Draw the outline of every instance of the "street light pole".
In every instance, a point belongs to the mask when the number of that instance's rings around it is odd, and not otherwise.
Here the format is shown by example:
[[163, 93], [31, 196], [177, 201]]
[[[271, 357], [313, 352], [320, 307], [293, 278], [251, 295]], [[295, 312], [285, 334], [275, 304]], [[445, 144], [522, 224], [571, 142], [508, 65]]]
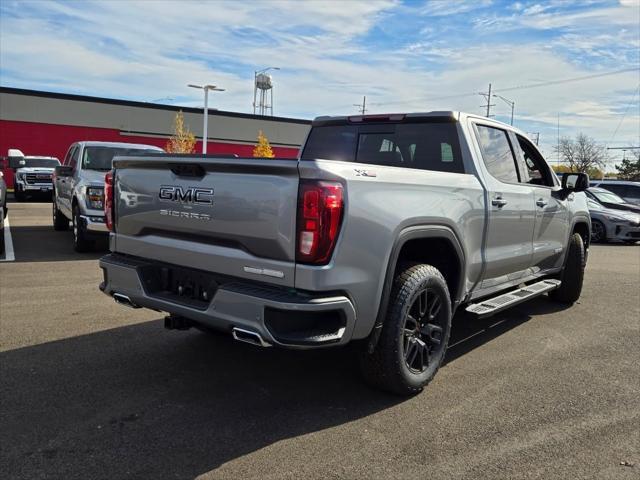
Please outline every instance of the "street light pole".
[[267, 67], [261, 70], [255, 71], [254, 72], [254, 87], [253, 108], [253, 112], [254, 116], [256, 113], [256, 109], [257, 91], [258, 90], [257, 83], [257, 76], [262, 73], [264, 73], [270, 70], [280, 70], [280, 67], [276, 67], [272, 66], [271, 67]]
[[204, 113], [203, 126], [202, 149], [202, 154], [206, 155], [207, 151], [208, 135], [208, 91], [225, 91], [225, 89], [221, 89], [214, 85], [200, 85], [188, 84], [188, 87], [204, 90], [204, 108], [203, 115]]
[[498, 97], [499, 98], [509, 105], [511, 109], [511, 117], [510, 124], [513, 126], [515, 101], [510, 100], [500, 95], [494, 94], [493, 95], [494, 97]]

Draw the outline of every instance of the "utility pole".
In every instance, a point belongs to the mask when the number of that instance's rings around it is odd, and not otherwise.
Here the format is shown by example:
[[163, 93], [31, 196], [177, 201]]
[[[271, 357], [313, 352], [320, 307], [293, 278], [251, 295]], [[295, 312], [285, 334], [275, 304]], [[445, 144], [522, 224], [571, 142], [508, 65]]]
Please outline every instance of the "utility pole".
[[366, 111], [366, 96], [363, 96], [363, 100], [362, 104], [353, 104], [353, 106], [358, 107], [358, 109], [362, 115], [364, 115]]
[[540, 132], [530, 132], [529, 134], [536, 145], [537, 147], [539, 144]]
[[557, 123], [557, 163], [560, 164], [560, 112], [558, 112]]
[[489, 118], [491, 117], [490, 110], [491, 107], [496, 105], [495, 104], [491, 104], [492, 92], [491, 94], [492, 86], [490, 82], [489, 84], [488, 93], [480, 92], [479, 93], [479, 94], [487, 99], [487, 104], [485, 105], [481, 105], [482, 108], [486, 108], [486, 117]]

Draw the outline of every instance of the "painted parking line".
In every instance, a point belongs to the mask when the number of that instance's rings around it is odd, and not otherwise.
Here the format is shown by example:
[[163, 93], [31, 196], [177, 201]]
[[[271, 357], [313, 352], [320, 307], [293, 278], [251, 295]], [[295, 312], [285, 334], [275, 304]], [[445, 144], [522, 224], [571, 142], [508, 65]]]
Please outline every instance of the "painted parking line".
[[4, 228], [2, 234], [4, 235], [5, 247], [5, 252], [4, 259], [0, 258], [0, 262], [10, 262], [15, 260], [15, 258], [12, 239], [10, 231], [10, 226], [9, 219], [5, 218], [4, 224]]

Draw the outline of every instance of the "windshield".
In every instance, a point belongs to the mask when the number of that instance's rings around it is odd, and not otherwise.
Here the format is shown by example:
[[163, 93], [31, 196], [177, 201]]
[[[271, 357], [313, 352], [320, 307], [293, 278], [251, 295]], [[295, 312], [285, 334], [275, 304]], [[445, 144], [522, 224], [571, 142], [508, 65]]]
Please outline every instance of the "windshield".
[[24, 167], [35, 168], [54, 168], [60, 165], [59, 160], [52, 158], [25, 158], [25, 163]]
[[624, 199], [615, 194], [611, 192], [600, 189], [592, 189], [591, 191], [597, 199], [601, 202], [612, 203], [619, 204], [626, 203]]
[[160, 151], [149, 148], [125, 148], [100, 146], [98, 147], [86, 147], [84, 151], [82, 162], [82, 168], [85, 169], [105, 171], [111, 170], [112, 166], [112, 161], [115, 156], [130, 155], [138, 155], [142, 153], [157, 153]]

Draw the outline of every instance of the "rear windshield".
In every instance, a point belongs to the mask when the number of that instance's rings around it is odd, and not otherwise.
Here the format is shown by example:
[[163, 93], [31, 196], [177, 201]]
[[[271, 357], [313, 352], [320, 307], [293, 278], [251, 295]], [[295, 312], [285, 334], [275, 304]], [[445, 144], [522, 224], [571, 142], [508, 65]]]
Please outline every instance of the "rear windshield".
[[112, 167], [112, 161], [115, 156], [130, 155], [138, 155], [142, 153], [157, 153], [160, 151], [153, 149], [138, 149], [128, 148], [106, 147], [100, 146], [98, 147], [86, 147], [84, 151], [82, 162], [82, 168], [85, 169], [109, 171]]
[[60, 165], [60, 163], [57, 159], [35, 158], [25, 158], [25, 167], [38, 168], [54, 168]]
[[367, 164], [459, 173], [465, 173], [461, 156], [456, 124], [451, 122], [443, 123], [417, 123], [362, 125], [330, 125], [313, 127], [302, 154], [301, 160], [325, 159]]

